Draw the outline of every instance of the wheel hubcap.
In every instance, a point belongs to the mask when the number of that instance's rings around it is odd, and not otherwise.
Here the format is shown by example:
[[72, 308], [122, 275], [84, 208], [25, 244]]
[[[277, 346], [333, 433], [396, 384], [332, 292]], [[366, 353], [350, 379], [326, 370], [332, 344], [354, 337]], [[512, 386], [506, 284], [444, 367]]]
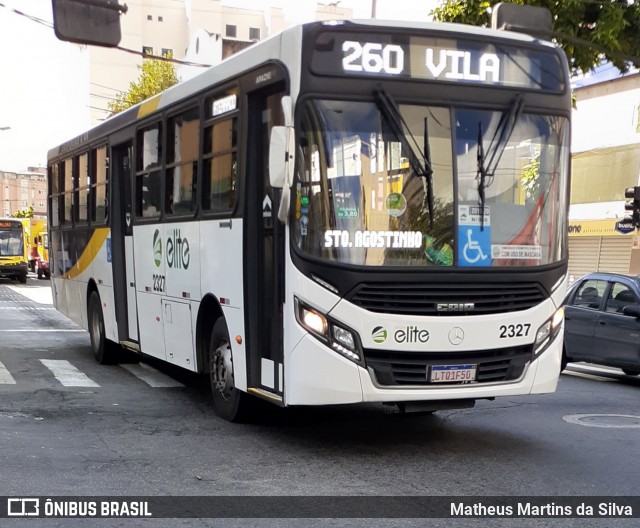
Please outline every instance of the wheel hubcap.
[[213, 355], [211, 369], [212, 381], [216, 391], [226, 400], [230, 398], [234, 389], [233, 378], [233, 368], [231, 350], [229, 344], [224, 342], [216, 350]]

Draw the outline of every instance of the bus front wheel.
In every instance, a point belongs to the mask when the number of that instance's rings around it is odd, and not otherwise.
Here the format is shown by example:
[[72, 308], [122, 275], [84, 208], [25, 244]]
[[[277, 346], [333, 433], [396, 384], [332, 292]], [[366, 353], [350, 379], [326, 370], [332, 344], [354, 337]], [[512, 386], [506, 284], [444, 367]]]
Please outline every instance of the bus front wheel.
[[223, 318], [218, 318], [212, 330], [208, 350], [209, 372], [210, 383], [213, 396], [214, 410], [219, 417], [232, 422], [239, 422], [245, 420], [248, 416], [250, 401], [250, 396], [237, 389], [235, 385], [232, 350], [226, 323]]
[[91, 347], [96, 361], [101, 364], [109, 364], [115, 362], [115, 357], [114, 344], [106, 339], [104, 321], [101, 303], [98, 293], [94, 291], [91, 293], [88, 306], [88, 318]]

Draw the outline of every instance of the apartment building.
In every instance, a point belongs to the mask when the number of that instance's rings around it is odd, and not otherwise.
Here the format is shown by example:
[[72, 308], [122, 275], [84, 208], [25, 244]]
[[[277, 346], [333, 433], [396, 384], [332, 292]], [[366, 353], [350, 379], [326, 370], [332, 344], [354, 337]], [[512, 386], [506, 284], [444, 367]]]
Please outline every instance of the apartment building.
[[46, 176], [46, 169], [29, 167], [26, 172], [12, 172], [0, 171], [0, 217], [11, 217], [18, 210], [31, 206], [34, 208], [34, 216], [39, 217], [46, 218], [46, 191], [47, 187]]
[[[230, 55], [291, 25], [281, 8], [271, 8], [267, 11], [229, 7], [220, 0], [192, 0], [183, 2], [172, 0], [137, 0], [129, 3], [128, 13], [121, 17], [122, 38], [120, 46], [129, 50], [163, 56], [170, 55], [174, 58], [201, 64], [214, 65]], [[136, 81], [139, 75], [138, 67], [142, 64], [143, 56], [114, 49], [90, 47], [90, 70], [89, 79], [91, 125], [95, 125], [109, 116], [107, 104], [118, 92], [127, 91], [131, 82]], [[343, 19], [352, 17], [352, 10], [339, 7], [337, 3], [328, 5], [318, 4], [314, 16], [315, 20]], [[184, 79], [204, 70], [200, 67], [178, 69], [179, 76]]]

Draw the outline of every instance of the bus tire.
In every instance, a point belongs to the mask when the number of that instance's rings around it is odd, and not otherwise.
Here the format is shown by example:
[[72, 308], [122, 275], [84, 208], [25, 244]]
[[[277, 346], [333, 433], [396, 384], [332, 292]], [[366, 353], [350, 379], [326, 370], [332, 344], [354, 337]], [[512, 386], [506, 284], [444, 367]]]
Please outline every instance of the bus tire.
[[107, 364], [114, 363], [116, 359], [115, 345], [106, 338], [103, 314], [99, 295], [95, 291], [90, 294], [88, 309], [88, 323], [90, 336], [91, 346], [96, 361], [100, 364]]
[[250, 403], [250, 396], [235, 387], [233, 367], [233, 358], [228, 330], [224, 318], [220, 317], [213, 326], [208, 345], [209, 376], [215, 413], [221, 418], [233, 422], [242, 422], [248, 418]]
[[563, 349], [561, 359], [561, 367], [560, 372], [564, 371], [566, 369], [567, 365], [571, 360], [567, 355], [566, 353], [566, 349], [563, 345]]
[[27, 281], [27, 274], [26, 272], [22, 274], [21, 274], [18, 279], [20, 283], [25, 284]]

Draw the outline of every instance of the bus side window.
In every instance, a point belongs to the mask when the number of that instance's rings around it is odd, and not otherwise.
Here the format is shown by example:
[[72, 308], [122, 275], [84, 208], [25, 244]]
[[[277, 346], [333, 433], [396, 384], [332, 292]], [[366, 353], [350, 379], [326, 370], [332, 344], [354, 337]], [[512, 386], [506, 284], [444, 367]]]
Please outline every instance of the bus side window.
[[93, 156], [91, 157], [92, 161], [91, 174], [92, 189], [91, 208], [92, 208], [91, 217], [92, 222], [100, 224], [106, 222], [108, 218], [108, 171], [107, 150], [105, 145], [94, 150]]
[[74, 194], [74, 169], [73, 171], [74, 161], [71, 157], [62, 162], [63, 171], [62, 171], [63, 193], [62, 224], [69, 225], [73, 224], [73, 206], [74, 202], [73, 198]]
[[50, 165], [49, 170], [49, 207], [50, 222], [52, 227], [58, 227], [59, 223], [59, 214], [60, 196], [59, 191], [60, 187], [59, 174], [59, 163], [55, 162]]
[[233, 210], [235, 205], [237, 174], [237, 117], [217, 122], [205, 128], [203, 166], [203, 209], [212, 212], [225, 212]]
[[135, 213], [137, 217], [148, 218], [159, 217], [161, 206], [161, 164], [162, 160], [161, 137], [161, 124], [157, 123], [137, 131], [136, 168], [136, 182]]
[[167, 165], [165, 187], [165, 214], [184, 214], [193, 212], [195, 208], [195, 196], [194, 189], [197, 178], [200, 120], [199, 111], [196, 106], [177, 116], [170, 118], [168, 122], [167, 139]]

